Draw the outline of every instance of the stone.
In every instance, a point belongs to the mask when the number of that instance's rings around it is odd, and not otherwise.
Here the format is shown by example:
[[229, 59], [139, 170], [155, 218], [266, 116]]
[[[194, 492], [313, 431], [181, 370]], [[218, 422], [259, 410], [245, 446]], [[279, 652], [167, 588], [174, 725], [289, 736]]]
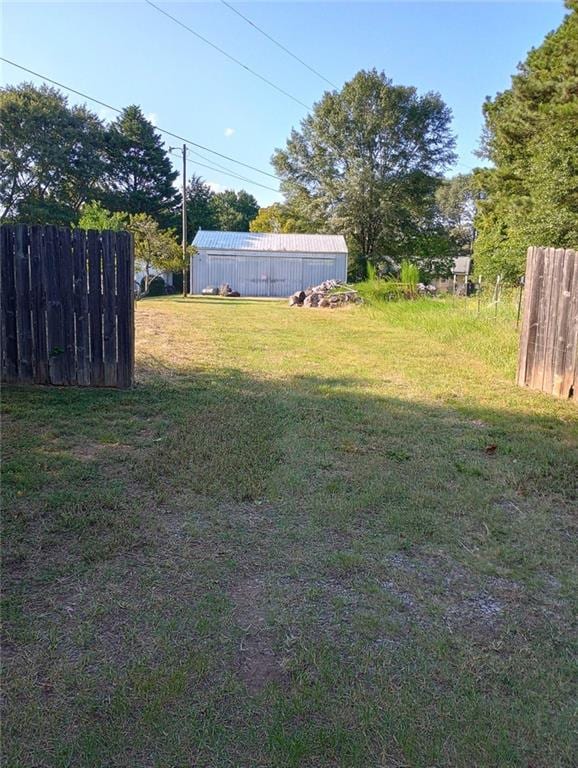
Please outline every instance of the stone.
[[327, 280], [317, 286], [309, 287], [304, 291], [296, 292], [289, 297], [289, 306], [296, 306], [332, 308], [344, 305], [347, 303], [361, 303], [362, 301], [357, 292], [353, 290], [343, 290], [338, 293], [330, 293], [337, 288], [347, 288], [347, 284], [336, 280]]
[[306, 298], [306, 295], [304, 291], [299, 291], [289, 296], [289, 306], [301, 306]]

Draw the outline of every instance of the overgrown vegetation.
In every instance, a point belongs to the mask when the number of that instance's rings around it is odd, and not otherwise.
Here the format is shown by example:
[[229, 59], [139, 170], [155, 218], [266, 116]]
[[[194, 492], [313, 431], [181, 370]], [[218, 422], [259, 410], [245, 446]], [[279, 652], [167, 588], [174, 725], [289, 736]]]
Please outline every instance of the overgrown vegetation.
[[382, 302], [328, 313], [295, 312], [281, 302], [163, 298], [137, 304], [138, 386], [130, 392], [36, 388], [3, 388], [4, 765], [131, 768], [136, 765], [257, 766], [447, 766], [570, 767], [573, 763], [572, 619], [577, 593], [573, 568], [578, 422], [575, 406], [513, 385], [517, 340], [514, 305], [478, 318], [475, 300]]
[[380, 275], [377, 269], [369, 262], [368, 267], [368, 276], [366, 280], [356, 284], [356, 289], [365, 300], [373, 303], [398, 299], [414, 299], [418, 297], [418, 285], [420, 281], [420, 273], [419, 268], [405, 258], [400, 264], [399, 275]]

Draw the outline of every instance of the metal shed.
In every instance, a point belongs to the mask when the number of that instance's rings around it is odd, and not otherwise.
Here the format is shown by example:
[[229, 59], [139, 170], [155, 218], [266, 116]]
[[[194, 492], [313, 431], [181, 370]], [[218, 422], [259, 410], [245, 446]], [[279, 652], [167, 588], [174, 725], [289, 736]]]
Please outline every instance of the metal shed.
[[190, 293], [199, 293], [206, 287], [227, 283], [243, 296], [255, 296], [284, 297], [328, 279], [346, 280], [348, 252], [344, 237], [340, 235], [259, 233], [207, 231], [199, 230], [193, 242], [198, 252], [191, 260], [191, 274]]

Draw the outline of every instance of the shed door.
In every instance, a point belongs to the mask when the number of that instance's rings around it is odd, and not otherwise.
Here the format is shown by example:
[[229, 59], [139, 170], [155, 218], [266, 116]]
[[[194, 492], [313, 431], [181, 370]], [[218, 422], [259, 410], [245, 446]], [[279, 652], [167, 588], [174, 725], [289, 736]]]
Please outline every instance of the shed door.
[[272, 256], [271, 261], [270, 288], [270, 295], [278, 297], [287, 297], [303, 288], [303, 261], [301, 257], [294, 257]]
[[236, 289], [237, 277], [237, 261], [235, 257], [217, 254], [210, 254], [207, 256], [208, 264], [208, 284], [212, 286], [217, 287], [225, 283], [229, 284], [234, 291]]
[[249, 256], [240, 256], [236, 257], [237, 263], [237, 269], [238, 285], [236, 288], [241, 294], [241, 296], [270, 296], [270, 265], [271, 259], [267, 256], [261, 256], [251, 255]]

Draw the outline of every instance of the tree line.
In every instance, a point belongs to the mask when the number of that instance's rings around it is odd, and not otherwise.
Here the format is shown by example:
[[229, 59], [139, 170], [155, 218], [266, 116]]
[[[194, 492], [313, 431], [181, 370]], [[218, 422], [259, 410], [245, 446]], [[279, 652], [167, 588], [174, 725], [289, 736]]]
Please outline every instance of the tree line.
[[[178, 174], [173, 168], [168, 150], [151, 122], [136, 105], [125, 107], [115, 120], [108, 124], [85, 106], [69, 105], [67, 97], [55, 88], [22, 83], [16, 86], [8, 86], [0, 89], [0, 221], [22, 221], [28, 223], [66, 225], [78, 224], [84, 206], [95, 201], [110, 212], [129, 215], [142, 214], [152, 217], [162, 229], [177, 227], [180, 220], [181, 195], [175, 184]], [[228, 190], [216, 193], [198, 177], [192, 176], [188, 192], [190, 226], [194, 232], [199, 226], [246, 231], [259, 209], [256, 199], [249, 192]]]
[[[397, 85], [376, 69], [358, 72], [340, 91], [326, 92], [272, 158], [285, 200], [260, 210], [256, 199], [245, 190], [216, 193], [199, 176], [192, 176], [187, 186], [187, 218], [191, 234], [200, 229], [345, 233], [351, 254], [351, 278], [364, 277], [369, 266], [378, 273], [391, 271], [405, 258], [418, 265], [423, 279], [448, 274], [457, 255], [474, 255], [476, 272], [513, 281], [523, 272], [526, 248], [534, 243], [568, 248], [578, 245], [578, 0], [565, 0], [569, 12], [563, 22], [520, 66], [510, 88], [483, 104], [484, 126], [480, 155], [492, 164], [449, 179], [445, 176], [456, 160], [451, 112], [438, 93], [419, 94], [415, 88]], [[144, 215], [177, 243], [181, 196], [175, 185], [177, 174], [158, 132], [137, 106], [129, 106], [109, 125], [84, 106], [70, 106], [65, 96], [53, 88], [25, 83], [0, 90], [0, 220], [63, 224], [100, 220], [134, 222]]]

